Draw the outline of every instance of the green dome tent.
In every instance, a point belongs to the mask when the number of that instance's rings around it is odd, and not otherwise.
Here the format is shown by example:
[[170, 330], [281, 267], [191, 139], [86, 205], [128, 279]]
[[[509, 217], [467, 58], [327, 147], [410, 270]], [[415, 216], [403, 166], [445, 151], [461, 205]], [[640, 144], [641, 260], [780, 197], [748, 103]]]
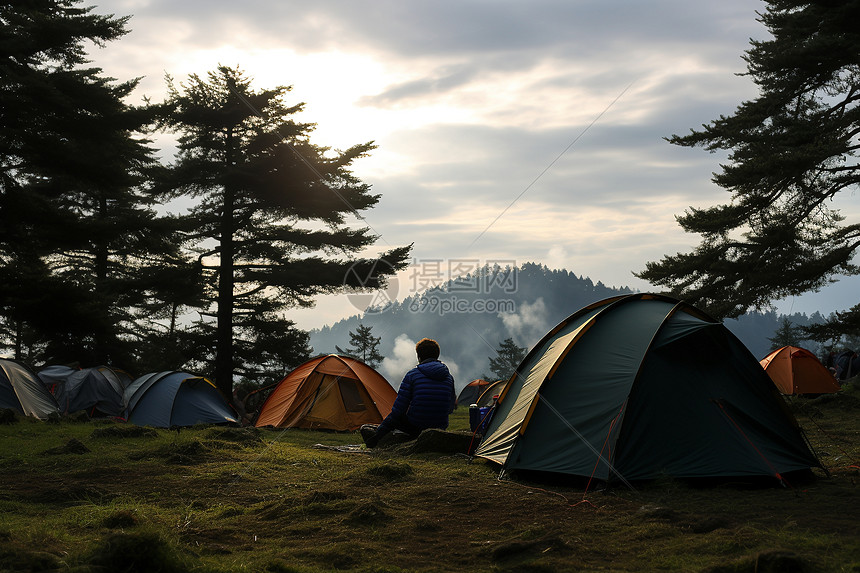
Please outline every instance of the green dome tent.
[[681, 478], [776, 475], [820, 466], [772, 381], [746, 347], [722, 324], [691, 305], [662, 295], [636, 294], [611, 298], [585, 307], [555, 327], [529, 352], [503, 391], [486, 435], [475, 455], [497, 462], [510, 470], [532, 470], [597, 478], [605, 481], [653, 479], [663, 474]]

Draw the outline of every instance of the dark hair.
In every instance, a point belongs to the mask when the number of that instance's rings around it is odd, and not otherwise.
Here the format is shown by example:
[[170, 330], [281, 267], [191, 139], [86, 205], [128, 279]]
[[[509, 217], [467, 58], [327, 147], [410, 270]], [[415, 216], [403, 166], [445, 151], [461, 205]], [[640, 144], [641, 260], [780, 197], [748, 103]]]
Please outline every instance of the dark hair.
[[419, 362], [428, 359], [438, 359], [440, 352], [439, 344], [435, 340], [427, 338], [422, 338], [416, 345], [416, 351]]

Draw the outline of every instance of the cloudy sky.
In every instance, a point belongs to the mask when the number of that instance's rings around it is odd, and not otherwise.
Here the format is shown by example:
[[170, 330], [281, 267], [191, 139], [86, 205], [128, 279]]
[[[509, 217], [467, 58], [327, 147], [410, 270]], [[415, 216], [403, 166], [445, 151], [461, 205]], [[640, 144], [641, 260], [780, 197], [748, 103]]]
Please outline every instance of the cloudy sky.
[[[599, 0], [317, 0], [313, 2], [101, 0], [93, 11], [131, 17], [128, 36], [91, 53], [93, 61], [116, 79], [142, 78], [136, 97], [163, 98], [166, 73], [181, 81], [191, 73], [205, 74], [220, 64], [241, 67], [253, 80], [255, 89], [291, 85], [293, 101], [307, 103], [303, 119], [317, 124], [313, 142], [341, 149], [372, 140], [379, 146], [371, 157], [356, 162], [354, 172], [382, 196], [378, 206], [365, 214], [365, 222], [380, 236], [379, 249], [414, 243], [415, 264], [393, 284], [400, 298], [423, 285], [450, 278], [448, 268], [497, 262], [539, 262], [613, 285], [649, 291], [650, 286], [632, 275], [649, 261], [694, 247], [699, 237], [683, 233], [673, 218], [690, 206], [703, 207], [728, 200], [728, 194], [709, 181], [723, 156], [669, 145], [662, 138], [699, 127], [756, 95], [741, 57], [752, 39], [768, 38], [755, 13], [765, 3], [752, 0], [723, 0], [719, 2]], [[844, 280], [823, 292], [779, 302], [782, 312], [829, 312], [856, 304], [860, 280]], [[356, 299], [344, 295], [322, 299], [314, 310], [294, 313], [303, 328], [318, 327], [357, 312]], [[860, 214], [856, 193], [833, 205], [855, 220]]]

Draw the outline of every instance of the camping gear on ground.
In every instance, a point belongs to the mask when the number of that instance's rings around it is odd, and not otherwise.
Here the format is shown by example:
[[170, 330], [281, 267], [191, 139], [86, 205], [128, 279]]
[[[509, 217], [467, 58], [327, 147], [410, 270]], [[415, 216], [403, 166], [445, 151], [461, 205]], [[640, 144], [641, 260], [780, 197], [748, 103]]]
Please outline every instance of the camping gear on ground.
[[457, 398], [457, 405], [469, 405], [477, 402], [477, 400], [481, 394], [491, 383], [489, 381], [481, 379], [476, 379], [467, 384], [460, 392]]
[[90, 417], [122, 416], [125, 408], [123, 397], [125, 388], [132, 383], [132, 377], [124, 371], [106, 366], [81, 369], [71, 368], [67, 366], [56, 365], [44, 368], [38, 372], [38, 376], [55, 397], [63, 415], [85, 410]]
[[536, 470], [626, 482], [668, 476], [683, 478], [746, 476], [780, 476], [788, 472], [822, 466], [807, 446], [799, 427], [776, 388], [749, 350], [721, 323], [691, 305], [666, 296], [641, 293], [610, 298], [585, 307], [556, 326], [529, 352], [502, 392], [485, 438], [476, 451], [476, 455], [501, 464], [505, 470]]
[[198, 424], [238, 424], [237, 417], [215, 385], [206, 378], [185, 372], [170, 371], [147, 374], [136, 379], [125, 389], [124, 398], [127, 421], [138, 425], [163, 428], [192, 426]]
[[59, 408], [54, 398], [44, 386], [38, 377], [30, 368], [19, 362], [7, 359], [0, 359], [0, 408], [13, 410], [17, 413], [42, 419], [46, 419], [52, 414], [59, 414]]
[[792, 346], [784, 346], [769, 353], [760, 363], [782, 394], [788, 395], [797, 394], [808, 394], [815, 395], [838, 392], [840, 388], [834, 376], [820, 361], [813, 353], [803, 348]]
[[331, 354], [314, 358], [301, 365], [287, 375], [270, 394], [262, 406], [255, 427], [270, 426], [284, 428], [326, 429], [340, 431], [356, 430], [364, 424], [379, 424], [390, 412], [397, 394], [385, 378], [375, 370], [359, 360], [345, 356]]
[[481, 434], [481, 435], [485, 434], [492, 417], [492, 406], [484, 407], [480, 407], [474, 403], [470, 405], [469, 417], [470, 421], [470, 428], [473, 433]]

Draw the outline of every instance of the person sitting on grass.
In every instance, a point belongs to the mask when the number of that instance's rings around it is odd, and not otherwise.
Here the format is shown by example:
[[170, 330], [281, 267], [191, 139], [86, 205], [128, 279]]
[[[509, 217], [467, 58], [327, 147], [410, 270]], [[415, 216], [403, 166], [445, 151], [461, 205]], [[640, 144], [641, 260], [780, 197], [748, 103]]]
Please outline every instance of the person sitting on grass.
[[405, 433], [409, 439], [416, 439], [421, 431], [428, 428], [447, 429], [449, 415], [456, 407], [456, 395], [453, 378], [445, 364], [439, 361], [440, 349], [439, 345], [435, 340], [424, 338], [416, 344], [416, 352], [419, 364], [405, 374], [390, 414], [377, 426], [367, 424], [361, 427], [360, 432], [365, 444], [370, 448], [374, 448], [384, 436], [395, 430]]

